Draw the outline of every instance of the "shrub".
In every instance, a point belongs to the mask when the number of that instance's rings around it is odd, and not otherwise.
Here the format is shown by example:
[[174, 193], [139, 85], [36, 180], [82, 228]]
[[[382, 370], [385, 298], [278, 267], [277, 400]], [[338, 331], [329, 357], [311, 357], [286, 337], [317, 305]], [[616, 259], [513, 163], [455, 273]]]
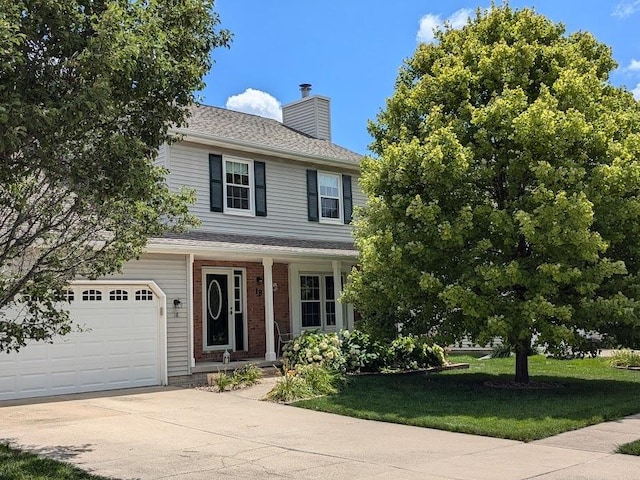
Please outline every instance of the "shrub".
[[640, 352], [635, 352], [631, 350], [620, 350], [614, 352], [610, 360], [609, 359], [609, 364], [614, 367], [640, 367]]
[[494, 347], [491, 354], [491, 358], [505, 358], [510, 357], [512, 352], [512, 348], [511, 345], [507, 344], [501, 344], [494, 346]]
[[301, 335], [295, 338], [286, 344], [284, 348], [283, 356], [285, 364], [288, 369], [294, 369], [301, 365], [317, 364], [330, 369], [339, 371], [344, 368], [344, 359], [341, 353], [340, 346], [340, 341], [336, 333], [320, 333], [316, 331], [304, 331]]
[[239, 388], [243, 386], [251, 386], [257, 384], [263, 375], [263, 371], [258, 367], [254, 364], [247, 364], [234, 371], [233, 375], [234, 385]]
[[234, 386], [234, 381], [233, 377], [229, 375], [225, 372], [219, 372], [215, 382], [218, 392], [222, 393], [229, 387]]
[[299, 376], [302, 377], [312, 391], [314, 396], [319, 395], [328, 395], [337, 393], [340, 385], [344, 382], [344, 377], [338, 372], [334, 370], [330, 370], [324, 367], [315, 364], [299, 366], [295, 373]]
[[315, 396], [309, 385], [304, 378], [296, 374], [295, 370], [288, 370], [278, 381], [273, 388], [267, 395], [266, 398], [273, 401], [288, 402], [304, 398]]
[[443, 348], [435, 344], [431, 345], [427, 337], [417, 337], [409, 335], [396, 338], [391, 344], [391, 350], [393, 358], [390, 366], [401, 369], [405, 369], [412, 370], [436, 366], [441, 366], [446, 364], [445, 352]]
[[372, 341], [369, 335], [359, 330], [354, 330], [350, 332], [347, 330], [342, 330], [339, 335], [341, 346], [341, 351], [344, 358], [345, 369], [349, 372], [378, 372], [390, 362], [390, 353], [389, 348], [378, 342]]

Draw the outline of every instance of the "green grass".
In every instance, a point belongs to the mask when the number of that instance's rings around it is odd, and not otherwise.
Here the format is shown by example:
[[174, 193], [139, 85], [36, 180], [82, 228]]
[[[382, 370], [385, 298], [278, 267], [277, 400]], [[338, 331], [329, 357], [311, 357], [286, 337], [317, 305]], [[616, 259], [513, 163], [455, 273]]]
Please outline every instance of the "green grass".
[[107, 477], [94, 476], [67, 463], [43, 457], [11, 448], [5, 444], [0, 444], [0, 479], [5, 480], [107, 480]]
[[639, 412], [640, 372], [614, 369], [608, 366], [605, 359], [553, 360], [538, 356], [529, 358], [531, 381], [561, 383], [557, 388], [541, 390], [524, 390], [502, 389], [486, 386], [484, 382], [507, 381], [513, 380], [514, 358], [482, 360], [467, 356], [451, 357], [451, 362], [469, 362], [469, 370], [455, 370], [424, 376], [400, 376], [388, 375], [352, 377], [339, 394], [297, 402], [296, 406], [360, 418], [517, 440], [530, 441], [614, 419]]
[[635, 441], [621, 445], [617, 448], [616, 452], [619, 453], [630, 455], [640, 456], [640, 439]]

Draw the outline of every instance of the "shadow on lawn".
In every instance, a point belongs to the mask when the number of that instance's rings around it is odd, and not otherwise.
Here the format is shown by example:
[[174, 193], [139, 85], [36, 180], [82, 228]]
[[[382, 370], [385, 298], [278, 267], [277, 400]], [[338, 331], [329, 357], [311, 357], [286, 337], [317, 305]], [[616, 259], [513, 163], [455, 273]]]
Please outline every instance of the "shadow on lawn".
[[17, 443], [13, 438], [0, 438], [0, 445], [8, 445], [12, 448], [49, 458], [62, 461], [68, 461], [84, 453], [93, 451], [92, 444], [68, 445], [37, 446], [35, 445], [25, 445]]

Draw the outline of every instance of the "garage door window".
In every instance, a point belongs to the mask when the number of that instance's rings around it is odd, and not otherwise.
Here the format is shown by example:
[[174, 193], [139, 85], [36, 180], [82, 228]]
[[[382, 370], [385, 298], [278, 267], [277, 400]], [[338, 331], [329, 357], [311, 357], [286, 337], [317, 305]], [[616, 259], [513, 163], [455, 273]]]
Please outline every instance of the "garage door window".
[[116, 289], [118, 290], [113, 290], [110, 292], [109, 297], [110, 301], [127, 301], [128, 299], [128, 292], [125, 290]]
[[135, 300], [138, 301], [149, 301], [153, 300], [153, 293], [149, 290], [137, 290], [135, 294]]
[[87, 290], [83, 291], [82, 298], [83, 301], [101, 301], [102, 299], [102, 292], [98, 290], [90, 289], [91, 290]]
[[75, 297], [74, 292], [71, 290], [66, 290], [64, 293], [64, 300], [70, 303], [74, 301]]

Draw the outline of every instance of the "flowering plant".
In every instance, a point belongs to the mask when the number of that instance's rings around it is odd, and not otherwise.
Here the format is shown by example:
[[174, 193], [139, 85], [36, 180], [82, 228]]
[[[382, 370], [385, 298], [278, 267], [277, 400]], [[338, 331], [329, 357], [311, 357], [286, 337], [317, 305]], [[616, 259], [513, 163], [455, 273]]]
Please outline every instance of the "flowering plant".
[[346, 330], [342, 330], [339, 335], [341, 346], [341, 350], [345, 360], [345, 367], [348, 372], [377, 372], [389, 362], [390, 349], [378, 342], [372, 341], [369, 335], [361, 331], [357, 330], [350, 331]]
[[337, 333], [320, 333], [316, 331], [305, 331], [300, 335], [289, 342], [284, 346], [283, 356], [288, 368], [295, 368], [299, 365], [317, 364], [333, 370], [342, 371], [344, 367], [344, 360], [340, 350], [340, 342]]

